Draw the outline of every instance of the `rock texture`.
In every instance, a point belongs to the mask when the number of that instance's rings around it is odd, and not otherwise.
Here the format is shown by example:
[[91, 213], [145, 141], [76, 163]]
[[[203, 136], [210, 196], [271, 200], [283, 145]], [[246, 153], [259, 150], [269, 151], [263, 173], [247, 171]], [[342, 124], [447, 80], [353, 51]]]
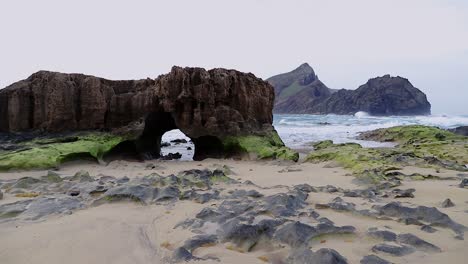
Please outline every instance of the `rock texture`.
[[[162, 75], [155, 79], [116, 81], [80, 74], [70, 74], [42, 71], [35, 73], [25, 80], [20, 81], [0, 90], [0, 132], [44, 131], [49, 132], [58, 132], [84, 130], [101, 130], [140, 135], [134, 146], [140, 153], [144, 152], [153, 157], [159, 157], [162, 134], [173, 129], [179, 129], [194, 141], [195, 147], [195, 157], [201, 158], [225, 155], [223, 141], [229, 137], [232, 146], [232, 137], [253, 136], [267, 137], [276, 134], [272, 125], [272, 111], [274, 99], [273, 86], [249, 73], [243, 73], [233, 70], [219, 69], [207, 70], [200, 68], [187, 68], [173, 67], [170, 73]], [[275, 139], [273, 143], [283, 147], [283, 143]]]
[[308, 64], [304, 64], [295, 70], [289, 73], [282, 74], [272, 77], [267, 80], [275, 87], [276, 99], [274, 111], [277, 113], [291, 113], [300, 114], [304, 113], [313, 114], [354, 114], [360, 111], [367, 112], [372, 115], [425, 115], [430, 114], [431, 105], [427, 100], [426, 95], [418, 89], [413, 86], [407, 79], [400, 77], [392, 77], [388, 75], [371, 79], [365, 84], [354, 90], [336, 90], [330, 89], [318, 79], [313, 69]]

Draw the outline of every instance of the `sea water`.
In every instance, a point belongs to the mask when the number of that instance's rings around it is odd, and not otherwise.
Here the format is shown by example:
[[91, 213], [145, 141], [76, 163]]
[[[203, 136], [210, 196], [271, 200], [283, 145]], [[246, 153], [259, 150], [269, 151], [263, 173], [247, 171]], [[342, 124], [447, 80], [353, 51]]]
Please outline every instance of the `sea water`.
[[[306, 115], [288, 114], [274, 115], [274, 119], [273, 124], [281, 138], [288, 147], [295, 149], [311, 149], [310, 143], [325, 140], [332, 140], [336, 143], [342, 143], [353, 142], [358, 143], [365, 147], [393, 147], [392, 143], [385, 143], [379, 142], [358, 140], [356, 138], [360, 132], [402, 125], [421, 125], [436, 126], [444, 129], [448, 129], [468, 125], [468, 115], [441, 115], [419, 116], [371, 116], [364, 112], [359, 112], [354, 115]], [[183, 155], [181, 160], [192, 160], [194, 147], [189, 138], [184, 135], [180, 130], [172, 130], [163, 135], [163, 142], [170, 142], [171, 140], [184, 138], [190, 143], [184, 144], [173, 144], [169, 147], [162, 149], [163, 154], [179, 152]], [[187, 150], [188, 146], [192, 150]]]

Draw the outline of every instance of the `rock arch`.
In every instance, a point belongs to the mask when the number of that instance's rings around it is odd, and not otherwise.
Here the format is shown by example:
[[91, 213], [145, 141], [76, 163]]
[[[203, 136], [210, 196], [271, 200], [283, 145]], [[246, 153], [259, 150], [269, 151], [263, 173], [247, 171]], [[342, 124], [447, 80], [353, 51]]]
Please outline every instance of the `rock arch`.
[[284, 158], [297, 160], [297, 154], [284, 147], [283, 143], [272, 126], [273, 114], [274, 91], [271, 85], [249, 73], [244, 73], [233, 70], [221, 69], [206, 70], [201, 68], [189, 68], [173, 67], [170, 72], [155, 79], [120, 81], [114, 81], [81, 74], [70, 74], [42, 71], [35, 73], [25, 80], [13, 84], [0, 91], [0, 132], [45, 131], [49, 133], [72, 131], [107, 131], [113, 134], [122, 135], [127, 139], [126, 147], [134, 147], [135, 151], [149, 157], [157, 157], [160, 150], [161, 137], [167, 131], [177, 128], [193, 140], [195, 147], [195, 159], [227, 157], [258, 158]]

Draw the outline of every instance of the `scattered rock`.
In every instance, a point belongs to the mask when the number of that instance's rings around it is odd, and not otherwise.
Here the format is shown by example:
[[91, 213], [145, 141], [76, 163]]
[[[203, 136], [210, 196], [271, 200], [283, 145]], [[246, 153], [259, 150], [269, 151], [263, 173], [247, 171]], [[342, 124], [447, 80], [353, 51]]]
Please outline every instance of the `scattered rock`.
[[395, 256], [402, 256], [410, 254], [414, 252], [415, 251], [411, 248], [406, 246], [398, 246], [386, 244], [379, 244], [372, 247], [372, 251], [375, 252], [381, 252], [389, 254]]
[[348, 263], [346, 259], [336, 251], [332, 249], [323, 248], [315, 252], [307, 248], [302, 247], [293, 251], [288, 257], [286, 261], [287, 263], [296, 264], [316, 263], [319, 264], [346, 264]]
[[70, 181], [86, 182], [90, 182], [94, 181], [94, 178], [90, 176], [89, 172], [82, 170], [78, 172], [74, 175], [74, 176], [70, 178]]
[[188, 250], [183, 247], [179, 247], [173, 252], [172, 259], [173, 262], [187, 262], [193, 260], [198, 260], [198, 258], [194, 257]]
[[441, 207], [446, 208], [453, 207], [456, 205], [448, 198], [442, 202]]
[[174, 153], [168, 153], [167, 155], [163, 155], [159, 158], [162, 160], [173, 160], [180, 159], [182, 156], [182, 154], [178, 152]]
[[386, 241], [395, 241], [397, 237], [398, 236], [394, 233], [390, 231], [384, 230], [368, 230], [367, 234], [372, 237]]
[[168, 147], [172, 145], [168, 142], [162, 142], [161, 144], [161, 148], [164, 147]]
[[459, 185], [460, 188], [468, 188], [468, 178], [464, 178]]
[[176, 139], [169, 141], [172, 143], [178, 144], [182, 144], [187, 143], [187, 140], [185, 139]]
[[391, 192], [395, 194], [395, 198], [414, 198], [414, 197], [413, 193], [417, 190], [411, 188], [411, 189], [402, 190], [400, 189], [395, 189]]
[[380, 215], [391, 217], [398, 217], [402, 219], [418, 219], [418, 221], [422, 221], [426, 222], [430, 224], [434, 224], [452, 229], [455, 232], [460, 235], [463, 235], [466, 227], [453, 221], [449, 216], [441, 212], [434, 207], [418, 206], [414, 208], [404, 206], [397, 202], [392, 202], [380, 207], [376, 207]]
[[429, 233], [433, 233], [437, 231], [438, 230], [434, 228], [429, 225], [423, 225], [421, 228], [421, 230], [426, 232]]
[[217, 241], [217, 236], [215, 235], [198, 235], [184, 242], [184, 248], [191, 252], [196, 249], [200, 247], [201, 247], [216, 243]]
[[406, 244], [421, 250], [433, 252], [441, 252], [440, 248], [430, 243], [425, 241], [414, 235], [412, 234], [407, 233], [403, 234], [399, 234], [397, 237], [397, 240], [399, 243]]
[[364, 257], [363, 257], [360, 262], [362, 264], [390, 264], [392, 263], [379, 257], [375, 255], [369, 255]]

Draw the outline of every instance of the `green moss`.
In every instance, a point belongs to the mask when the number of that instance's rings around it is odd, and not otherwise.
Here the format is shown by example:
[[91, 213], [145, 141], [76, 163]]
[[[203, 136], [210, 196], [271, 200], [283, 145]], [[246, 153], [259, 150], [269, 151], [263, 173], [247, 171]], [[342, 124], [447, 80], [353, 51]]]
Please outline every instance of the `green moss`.
[[[397, 170], [403, 166], [412, 166], [450, 169], [464, 171], [468, 169], [463, 165], [468, 164], [468, 153], [467, 149], [468, 141], [467, 137], [459, 136], [447, 131], [432, 127], [416, 126], [403, 126], [376, 130], [362, 134], [360, 138], [368, 140], [393, 141], [400, 143], [394, 148], [363, 148], [359, 145], [354, 143], [342, 144], [334, 144], [329, 140], [316, 143], [313, 145], [315, 150], [308, 155], [306, 160], [310, 162], [315, 162], [334, 161], [345, 168], [350, 170], [355, 176], [361, 179], [373, 182], [377, 182], [388, 178], [388, 171], [393, 170]], [[433, 177], [418, 175], [412, 175], [411, 178], [415, 180], [433, 179]]]
[[277, 133], [274, 131], [269, 134], [264, 136], [249, 135], [247, 136], [228, 137], [223, 140], [223, 144], [226, 152], [229, 153], [238, 153], [246, 155], [255, 155], [259, 159], [279, 159], [297, 161], [299, 158], [299, 154], [296, 152], [286, 147]]
[[104, 154], [106, 153], [119, 143], [123, 141], [123, 137], [113, 135], [105, 133], [90, 133], [86, 135], [79, 136], [77, 140], [72, 142], [44, 144], [37, 144], [37, 141], [30, 141], [23, 144], [31, 149], [15, 152], [9, 152], [0, 154], [0, 170], [19, 169], [50, 168], [58, 166], [63, 162], [70, 159], [70, 157], [77, 153], [88, 153], [89, 155], [97, 160], [101, 160]]

